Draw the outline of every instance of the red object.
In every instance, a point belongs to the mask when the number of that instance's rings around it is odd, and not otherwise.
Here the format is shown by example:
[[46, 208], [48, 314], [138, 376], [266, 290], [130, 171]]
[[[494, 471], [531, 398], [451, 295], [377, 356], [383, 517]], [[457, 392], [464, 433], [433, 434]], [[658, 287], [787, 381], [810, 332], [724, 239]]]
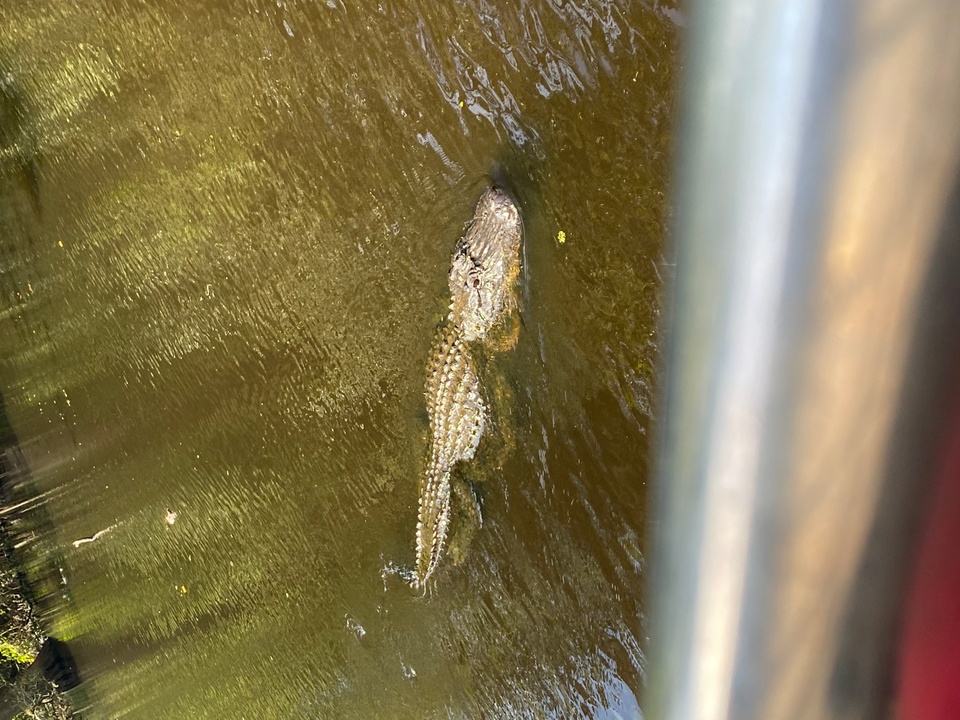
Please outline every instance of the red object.
[[950, 435], [938, 468], [911, 588], [907, 596], [900, 652], [898, 718], [902, 720], [960, 720], [960, 402], [953, 413]]

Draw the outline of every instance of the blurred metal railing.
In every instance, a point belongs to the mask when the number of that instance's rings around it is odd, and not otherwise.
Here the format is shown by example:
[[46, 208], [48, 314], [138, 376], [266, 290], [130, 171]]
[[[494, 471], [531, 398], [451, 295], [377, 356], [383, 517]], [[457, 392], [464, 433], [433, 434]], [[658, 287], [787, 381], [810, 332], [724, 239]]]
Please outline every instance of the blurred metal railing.
[[659, 468], [648, 720], [782, 718], [871, 718], [888, 716], [900, 602], [942, 409], [940, 405], [956, 356], [960, 306], [953, 303], [960, 278], [955, 234], [960, 163], [960, 3], [955, 0], [700, 0], [691, 4], [676, 194], [675, 275], [668, 300], [671, 306]]

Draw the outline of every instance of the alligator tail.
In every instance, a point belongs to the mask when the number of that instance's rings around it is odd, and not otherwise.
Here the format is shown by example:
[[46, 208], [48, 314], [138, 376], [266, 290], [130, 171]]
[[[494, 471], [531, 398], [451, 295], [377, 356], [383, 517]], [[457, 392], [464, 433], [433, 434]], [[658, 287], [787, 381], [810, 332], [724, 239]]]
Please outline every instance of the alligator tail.
[[444, 548], [450, 517], [450, 470], [439, 467], [436, 463], [431, 462], [420, 497], [418, 522], [416, 534], [416, 568], [411, 584], [416, 589], [425, 589], [427, 582], [439, 563]]

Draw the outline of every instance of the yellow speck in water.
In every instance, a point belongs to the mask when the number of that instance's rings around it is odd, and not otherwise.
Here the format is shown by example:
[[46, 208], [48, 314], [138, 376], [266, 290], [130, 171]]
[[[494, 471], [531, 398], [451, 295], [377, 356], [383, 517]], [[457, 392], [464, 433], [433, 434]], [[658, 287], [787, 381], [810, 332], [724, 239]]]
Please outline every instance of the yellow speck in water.
[[557, 236], [557, 240], [558, 244], [564, 244], [566, 240], [566, 234], [563, 230], [559, 230]]
[[179, 592], [182, 594], [186, 594], [187, 592], [187, 588], [183, 585], [182, 584], [179, 588]]
[[462, 101], [459, 102], [459, 107], [462, 108], [464, 107], [464, 102]]
[[58, 243], [58, 247], [63, 247], [63, 243], [62, 240], [59, 240]]

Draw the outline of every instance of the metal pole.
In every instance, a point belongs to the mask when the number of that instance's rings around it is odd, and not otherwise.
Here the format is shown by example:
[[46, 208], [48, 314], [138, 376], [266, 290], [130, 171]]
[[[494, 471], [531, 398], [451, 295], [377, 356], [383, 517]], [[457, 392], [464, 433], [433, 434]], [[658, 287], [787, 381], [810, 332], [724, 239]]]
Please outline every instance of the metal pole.
[[[906, 491], [931, 452], [897, 442], [902, 432], [918, 432], [916, 423], [903, 425], [921, 392], [910, 371], [921, 338], [917, 332], [937, 255], [951, 239], [942, 237], [960, 167], [960, 4], [954, 0], [701, 0], [692, 4], [677, 179], [676, 276], [673, 282], [659, 464], [648, 720], [876, 717], [889, 711], [889, 677], [906, 554], [884, 545], [877, 528], [894, 527], [907, 542], [922, 491]], [[885, 570], [874, 573], [869, 563], [878, 557]]]

